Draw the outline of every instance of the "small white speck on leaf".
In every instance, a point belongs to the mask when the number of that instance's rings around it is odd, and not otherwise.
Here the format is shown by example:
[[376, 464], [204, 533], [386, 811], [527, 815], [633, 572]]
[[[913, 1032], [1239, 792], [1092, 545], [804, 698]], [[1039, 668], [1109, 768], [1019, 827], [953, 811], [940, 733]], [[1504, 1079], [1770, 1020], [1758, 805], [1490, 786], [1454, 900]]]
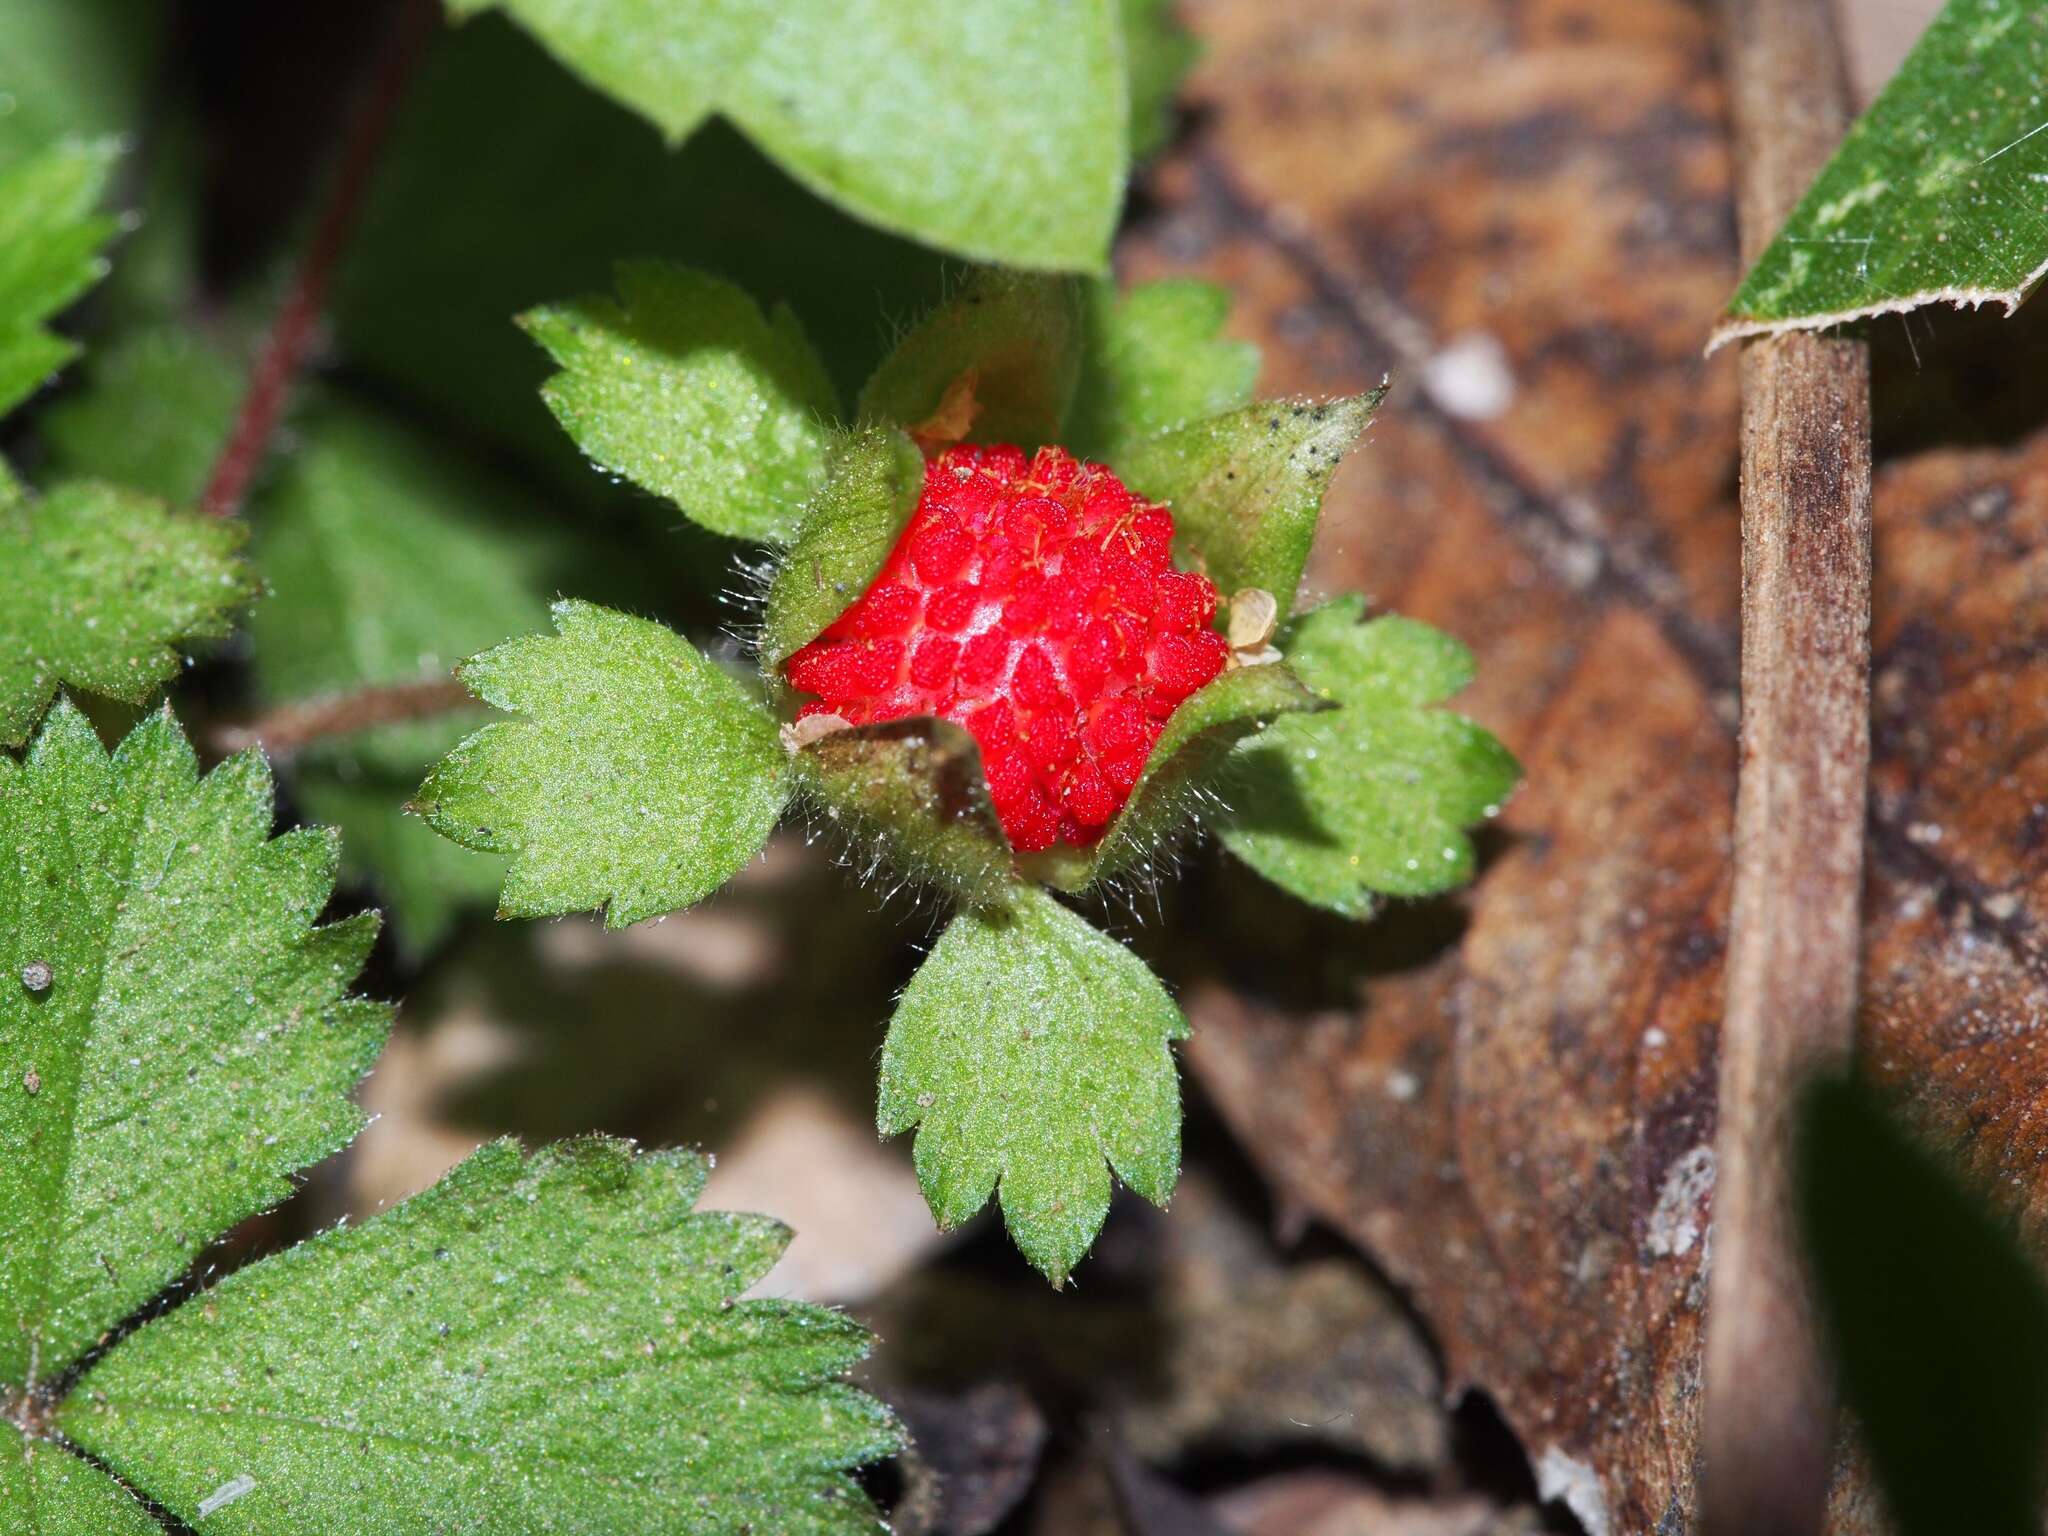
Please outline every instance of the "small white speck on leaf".
[[20, 974], [21, 983], [31, 993], [41, 993], [48, 990], [53, 983], [54, 975], [53, 969], [47, 962], [38, 960], [31, 962], [24, 966]]
[[221, 1485], [200, 1502], [194, 1513], [195, 1520], [203, 1520], [212, 1514], [252, 1492], [257, 1486], [255, 1479], [244, 1473]]

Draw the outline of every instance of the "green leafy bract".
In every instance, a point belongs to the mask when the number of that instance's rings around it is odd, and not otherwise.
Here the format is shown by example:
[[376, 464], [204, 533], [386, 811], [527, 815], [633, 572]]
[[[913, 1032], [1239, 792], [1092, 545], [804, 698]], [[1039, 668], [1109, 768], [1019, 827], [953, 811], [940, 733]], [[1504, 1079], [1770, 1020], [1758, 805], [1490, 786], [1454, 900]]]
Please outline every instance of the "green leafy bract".
[[548, 404], [576, 442], [597, 464], [671, 500], [700, 525], [731, 537], [782, 542], [793, 532], [802, 504], [823, 478], [830, 423], [839, 410], [832, 386], [790, 309], [780, 305], [768, 316], [740, 288], [709, 275], [669, 264], [633, 261], [616, 269], [617, 300], [598, 296], [530, 311], [520, 321], [562, 369], [542, 389]]
[[115, 221], [96, 212], [118, 149], [112, 140], [61, 143], [0, 171], [0, 416], [21, 403], [48, 377], [77, 355], [77, 345], [44, 329], [44, 323], [85, 292], [108, 268], [100, 250], [116, 231]]
[[1028, 451], [1058, 439], [1080, 375], [1084, 318], [1084, 285], [1077, 280], [982, 268], [971, 273], [954, 294], [910, 328], [860, 392], [861, 418], [914, 428], [933, 417], [957, 383], [968, 381], [975, 408], [968, 436], [975, 441], [1013, 443]]
[[10, 0], [0, 8], [0, 90], [8, 99], [8, 110], [0, 115], [0, 170], [69, 140], [96, 139], [132, 131], [140, 122], [149, 85], [155, 79], [166, 14], [158, 0]]
[[1422, 897], [1468, 881], [1475, 855], [1464, 829], [1496, 813], [1520, 775], [1515, 758], [1486, 730], [1448, 711], [1426, 707], [1463, 689], [1474, 675], [1471, 657], [1461, 644], [1424, 624], [1392, 615], [1363, 623], [1364, 601], [1349, 596], [1304, 614], [1280, 639], [1280, 647], [1307, 686], [1339, 707], [1329, 712], [1285, 718], [1237, 749], [1230, 809], [1218, 830], [1227, 848], [1261, 874], [1302, 900], [1357, 918], [1371, 913], [1376, 893]]
[[1228, 669], [1180, 705], [1169, 718], [1130, 797], [1099, 843], [1087, 849], [1060, 847], [1027, 858], [1026, 870], [1062, 890], [1079, 891], [1138, 869], [1165, 851], [1188, 827], [1205, 793], [1213, 799], [1217, 780], [1235, 745], [1283, 715], [1328, 707], [1285, 664], [1269, 664]]
[[824, 487], [805, 510], [800, 528], [776, 569], [768, 590], [760, 647], [763, 665], [772, 674], [796, 651], [816, 637], [863, 594], [888, 557], [917, 504], [923, 485], [924, 461], [916, 446], [899, 431], [871, 428], [846, 435], [835, 443]]
[[1200, 55], [1200, 46], [1174, 16], [1174, 0], [1120, 0], [1130, 100], [1130, 136], [1133, 159], [1146, 160], [1166, 145], [1172, 126], [1172, 102], [1185, 76]]
[[2048, 269], [2048, 122], [2040, 85], [2048, 75], [2048, 11], [2034, 0], [1949, 0], [1892, 80], [1854, 127], [1735, 293], [1715, 342], [1738, 336], [1817, 327], [1938, 302], [2016, 308]]
[[178, 644], [227, 634], [231, 615], [254, 595], [255, 583], [237, 553], [244, 530], [222, 521], [173, 512], [160, 502], [102, 484], [74, 481], [36, 499], [0, 473], [0, 745], [16, 746], [24, 741], [61, 683], [138, 704], [179, 669]]
[[867, 1334], [848, 1319], [812, 1307], [738, 1299], [787, 1246], [788, 1232], [765, 1217], [694, 1211], [708, 1165], [695, 1153], [636, 1154], [622, 1142], [589, 1138], [526, 1157], [505, 1141], [480, 1150], [433, 1189], [356, 1229], [336, 1229], [242, 1271], [121, 1343], [89, 1372], [59, 1414], [64, 1433], [123, 1477], [206, 1530], [283, 1536], [346, 1531], [378, 1535], [456, 1529], [511, 1533], [593, 1531], [844, 1536], [883, 1529], [846, 1469], [894, 1450], [899, 1434], [884, 1408], [834, 1379], [866, 1353]]
[[234, 1222], [287, 1196], [292, 1172], [343, 1146], [363, 1123], [347, 1092], [369, 1067], [389, 1025], [385, 1006], [344, 996], [377, 933], [374, 914], [315, 927], [334, 880], [338, 848], [332, 833], [304, 829], [271, 840], [272, 794], [261, 757], [244, 753], [200, 778], [192, 752], [168, 714], [145, 720], [109, 759], [82, 714], [60, 702], [22, 762], [0, 756], [0, 1385], [51, 1382]]
[[1229, 310], [1229, 292], [1218, 286], [1194, 280], [1162, 280], [1133, 287], [1120, 296], [1109, 282], [1094, 284], [1088, 292], [1086, 354], [1079, 389], [1061, 440], [1074, 455], [1121, 467], [1127, 451], [1144, 438], [1184, 424], [1239, 409], [1251, 402], [1261, 360], [1256, 345], [1219, 336]]
[[538, 35], [569, 68], [653, 121], [670, 140], [682, 140], [714, 112], [726, 115], [800, 181], [867, 220], [963, 255], [1026, 267], [1101, 270], [1121, 203], [1128, 156], [1128, 97], [1116, 0], [1070, 0], [1053, 19], [1040, 0], [984, 0], [966, 9], [929, 0], [709, 0], [684, 12], [659, 0], [454, 0], [458, 15], [499, 5]]
[[492, 723], [468, 738], [437, 765], [417, 794], [416, 808], [435, 829], [467, 847], [512, 855], [499, 907], [505, 916], [543, 916], [603, 907], [613, 928], [691, 905], [717, 888], [758, 852], [787, 802], [790, 770], [773, 721], [735, 679], [665, 627], [582, 602], [562, 601], [552, 608], [559, 635], [513, 639], [466, 662], [458, 675], [480, 698], [521, 718]]
[[1116, 466], [1131, 489], [1172, 507], [1179, 539], [1226, 596], [1249, 587], [1272, 593], [1283, 623], [1291, 610], [1311, 546], [1326, 486], [1338, 463], [1363, 432], [1384, 392], [1384, 388], [1359, 396], [1326, 402], [1266, 401], [1135, 441], [1122, 451]]
[[890, 1026], [882, 1057], [878, 1125], [885, 1135], [917, 1128], [914, 1162], [938, 1223], [949, 1228], [970, 1219], [997, 1191], [1007, 1226], [1022, 1252], [1057, 1284], [1062, 1282], [1098, 1232], [1111, 1198], [1110, 1169], [1146, 1198], [1163, 1204], [1179, 1174], [1181, 1101], [1170, 1042], [1185, 1037], [1186, 1020], [1144, 963], [1036, 887], [1018, 886], [1004, 905], [962, 911], [946, 929], [903, 995]]

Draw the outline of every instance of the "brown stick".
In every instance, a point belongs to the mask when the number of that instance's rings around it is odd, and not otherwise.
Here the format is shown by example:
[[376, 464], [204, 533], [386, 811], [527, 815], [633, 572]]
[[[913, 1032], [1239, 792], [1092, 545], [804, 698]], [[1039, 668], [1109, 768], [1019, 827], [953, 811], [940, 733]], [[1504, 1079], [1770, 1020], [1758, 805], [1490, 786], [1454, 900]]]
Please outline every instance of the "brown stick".
[[327, 199], [291, 283], [274, 317], [230, 433], [200, 498], [201, 509], [214, 517], [233, 516], [240, 508], [285, 408], [291, 384], [306, 359], [337, 263], [352, 233], [380, 153], [412, 75], [439, 18], [435, 0], [398, 0], [398, 11], [353, 119]]
[[381, 725], [434, 716], [477, 705], [477, 701], [453, 679], [430, 679], [417, 682], [371, 687], [284, 704], [247, 724], [222, 726], [207, 734], [207, 744], [214, 754], [221, 757], [261, 744], [273, 760], [296, 752], [317, 741]]
[[[1846, 1064], [1853, 1041], [1869, 741], [1870, 455], [1868, 352], [1862, 341], [1795, 334], [1746, 342], [1742, 356], [1742, 744], [1727, 992], [1721, 1042], [1717, 1169], [1705, 1368], [1702, 1513], [1705, 1536], [1808, 1536], [1823, 1524], [1835, 1404], [1797, 1239], [1791, 1173], [1793, 1121], [1800, 1086], [1816, 1069]], [[1839, 141], [1848, 119], [1848, 97], [1830, 0], [1723, 0], [1739, 167], [1738, 204], [1745, 264], [1755, 259]]]

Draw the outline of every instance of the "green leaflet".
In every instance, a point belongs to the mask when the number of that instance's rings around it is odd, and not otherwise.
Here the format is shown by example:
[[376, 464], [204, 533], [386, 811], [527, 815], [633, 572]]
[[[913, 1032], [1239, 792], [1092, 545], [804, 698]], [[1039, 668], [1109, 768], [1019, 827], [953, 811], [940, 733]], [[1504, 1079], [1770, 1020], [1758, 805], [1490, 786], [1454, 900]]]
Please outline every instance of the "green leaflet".
[[729, 537], [782, 542], [794, 531], [802, 504], [823, 479], [830, 424], [839, 411], [833, 388], [789, 308], [779, 305], [769, 317], [735, 285], [686, 268], [651, 262], [631, 262], [617, 268], [618, 300], [600, 297], [529, 311], [520, 322], [562, 369], [542, 389], [547, 403], [581, 449], [599, 465], [675, 502], [694, 522]]
[[[272, 840], [269, 773], [253, 753], [231, 759], [201, 780], [191, 750], [168, 714], [145, 720], [109, 759], [82, 714], [61, 702], [21, 763], [0, 756], [0, 1384], [50, 1380], [183, 1269], [203, 1246], [239, 1219], [285, 1198], [293, 1172], [344, 1145], [363, 1123], [347, 1092], [368, 1068], [389, 1026], [386, 1007], [344, 995], [376, 935], [374, 914], [316, 928], [336, 872], [334, 835], [303, 829]], [[28, 967], [46, 968], [50, 984], [36, 991], [21, 978]]]
[[879, 427], [846, 434], [834, 445], [824, 487], [804, 511], [802, 524], [775, 570], [768, 589], [760, 647], [762, 663], [772, 679], [789, 656], [816, 637], [862, 595], [884, 563], [915, 508], [923, 487], [924, 461], [916, 446], [900, 432]]
[[1128, 93], [1115, 0], [1070, 0], [1051, 25], [1041, 0], [983, 0], [967, 11], [932, 0], [707, 0], [684, 13], [659, 0], [455, 0], [458, 16], [499, 4], [584, 79], [642, 113], [674, 141], [688, 137], [710, 113], [722, 113], [809, 188], [875, 224], [966, 256], [1035, 268], [1102, 270], [1120, 206], [1128, 160]]
[[50, 1443], [28, 1440], [10, 1423], [0, 1422], [0, 1508], [23, 1521], [10, 1528], [37, 1536], [161, 1536], [163, 1529], [145, 1508], [122, 1487], [78, 1457]]
[[529, 636], [504, 643], [463, 664], [459, 676], [478, 696], [520, 718], [492, 723], [465, 740], [433, 769], [414, 804], [435, 830], [470, 848], [512, 855], [500, 903], [504, 916], [542, 916], [603, 907], [613, 928], [690, 905], [716, 889], [758, 852], [788, 799], [790, 770], [772, 718], [730, 676], [665, 627], [581, 602], [563, 601], [553, 607], [558, 636]]
[[1130, 100], [1130, 137], [1133, 159], [1146, 160], [1164, 147], [1172, 130], [1172, 101], [1185, 76], [1200, 55], [1200, 45], [1175, 18], [1173, 0], [1120, 0]]
[[1099, 460], [1121, 468], [1128, 450], [1150, 435], [1249, 405], [1261, 362], [1256, 345], [1219, 336], [1229, 310], [1229, 293], [1221, 287], [1193, 280], [1166, 280], [1137, 285], [1119, 296], [1110, 282], [1092, 284], [1087, 294], [1086, 355], [1079, 388], [1061, 440], [1077, 457]]
[[859, 405], [861, 419], [915, 428], [933, 416], [956, 383], [969, 378], [975, 409], [967, 437], [974, 441], [1014, 443], [1028, 451], [1058, 439], [1081, 372], [1084, 288], [1077, 280], [982, 268], [970, 273], [958, 290], [909, 330], [862, 388]]
[[1741, 284], [1714, 339], [1829, 325], [1857, 317], [1907, 310], [1938, 301], [1975, 305], [1996, 302], [2014, 310], [2048, 268], [2048, 135], [2040, 82], [2048, 75], [2048, 8], [2034, 0], [1949, 0], [1890, 83], [1857, 123]]
[[1498, 812], [1520, 774], [1515, 758], [1484, 729], [1448, 711], [1426, 707], [1459, 691], [1473, 678], [1472, 657], [1458, 642], [1419, 622], [1389, 615], [1363, 623], [1364, 600], [1346, 596], [1301, 616], [1280, 638], [1280, 647], [1307, 686], [1339, 707], [1327, 713], [1289, 716], [1238, 748], [1228, 812], [1218, 828], [1225, 846], [1259, 873], [1302, 900], [1360, 919], [1370, 914], [1377, 893], [1418, 897], [1446, 890], [1471, 878], [1475, 853], [1464, 829]]
[[354, 1229], [336, 1229], [243, 1270], [125, 1340], [89, 1372], [60, 1413], [64, 1432], [123, 1476], [208, 1532], [390, 1534], [462, 1529], [521, 1536], [590, 1531], [843, 1536], [883, 1529], [846, 1469], [894, 1450], [900, 1434], [880, 1404], [834, 1379], [866, 1354], [868, 1335], [850, 1320], [815, 1307], [738, 1299], [787, 1246], [787, 1231], [764, 1217], [694, 1211], [708, 1163], [694, 1152], [636, 1155], [627, 1143], [595, 1139], [560, 1144], [527, 1159], [508, 1141], [481, 1149], [433, 1189]]
[[133, 130], [141, 119], [143, 102], [154, 73], [166, 13], [157, 0], [10, 0], [0, 8], [0, 90], [9, 100], [9, 109], [0, 116], [0, 170], [67, 140], [102, 138]]
[[77, 345], [44, 329], [43, 323], [67, 306], [107, 272], [100, 250], [116, 231], [116, 221], [96, 212], [119, 147], [110, 139], [88, 143], [66, 141], [0, 170], [0, 416], [22, 403], [48, 377], [77, 355]]
[[231, 615], [254, 595], [255, 581], [237, 554], [244, 530], [217, 520], [173, 512], [157, 501], [90, 481], [64, 484], [38, 500], [9, 481], [0, 481], [0, 572], [6, 600], [0, 603], [0, 746], [23, 742], [61, 683], [138, 704], [179, 669], [178, 644], [227, 634]]
[[1116, 466], [1131, 489], [1171, 506], [1181, 541], [1226, 597], [1248, 587], [1272, 592], [1283, 623], [1295, 599], [1331, 473], [1367, 427], [1385, 387], [1363, 395], [1329, 402], [1265, 401], [1151, 436], [1125, 447]]
[[1327, 706], [1283, 663], [1228, 669], [1179, 706], [1170, 717], [1129, 800], [1098, 844], [1088, 850], [1060, 847], [1027, 857], [1026, 871], [1063, 890], [1078, 892], [1140, 868], [1162, 854], [1187, 827], [1202, 795], [1209, 794], [1234, 745], [1286, 714], [1317, 711]]
[[[165, 325], [134, 331], [94, 348], [65, 392], [40, 413], [37, 424], [50, 472], [56, 476], [100, 479], [183, 506], [197, 501], [231, 428], [246, 386], [245, 370], [188, 328]], [[290, 456], [264, 476], [265, 489], [297, 460]]]
[[906, 990], [891, 1023], [882, 1058], [878, 1126], [885, 1135], [916, 1128], [915, 1164], [935, 1217], [945, 1228], [962, 1224], [998, 1192], [1006, 1224], [1022, 1253], [1059, 1285], [1092, 1242], [1109, 1207], [1112, 1168], [1129, 1186], [1156, 1203], [1164, 1202], [1178, 1176], [1181, 1110], [1170, 1042], [1187, 1034], [1181, 1012], [1143, 962], [1036, 887], [1019, 886], [1005, 906], [962, 911], [949, 925]]

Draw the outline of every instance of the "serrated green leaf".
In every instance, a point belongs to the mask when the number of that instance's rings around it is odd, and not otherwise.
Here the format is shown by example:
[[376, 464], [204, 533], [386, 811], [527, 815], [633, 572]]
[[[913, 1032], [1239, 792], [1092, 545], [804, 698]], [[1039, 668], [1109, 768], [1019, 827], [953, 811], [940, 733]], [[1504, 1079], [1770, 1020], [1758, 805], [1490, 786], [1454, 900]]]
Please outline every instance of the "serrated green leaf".
[[952, 920], [906, 990], [891, 1022], [882, 1057], [878, 1125], [885, 1135], [917, 1128], [914, 1162], [934, 1216], [944, 1228], [964, 1223], [997, 1193], [1009, 1232], [1027, 1258], [1058, 1285], [1088, 1249], [1108, 1209], [1112, 1170], [1145, 1198], [1163, 1204], [1178, 1177], [1181, 1105], [1170, 1041], [1185, 1037], [1187, 1023], [1145, 963], [1036, 887], [1018, 886], [1003, 906], [964, 910]]
[[1279, 646], [1310, 688], [1339, 707], [1328, 713], [1284, 719], [1238, 749], [1231, 806], [1218, 829], [1225, 846], [1255, 870], [1302, 900], [1357, 918], [1370, 914], [1376, 893], [1416, 897], [1447, 890], [1471, 878], [1475, 853], [1465, 829], [1496, 813], [1521, 772], [1513, 756], [1486, 730], [1446, 710], [1425, 707], [1453, 695], [1472, 681], [1473, 661], [1463, 645], [1422, 623], [1392, 615], [1364, 622], [1364, 600], [1347, 596], [1312, 610], [1282, 635]]
[[385, 1006], [344, 996], [377, 932], [373, 913], [316, 928], [334, 881], [336, 839], [309, 828], [273, 840], [269, 772], [254, 753], [232, 758], [201, 780], [192, 751], [168, 714], [144, 721], [109, 759], [83, 715], [66, 702], [54, 710], [22, 763], [0, 756], [0, 1158], [0, 1384], [52, 1380], [234, 1222], [287, 1196], [294, 1172], [347, 1143], [363, 1122], [347, 1092], [369, 1067], [389, 1025]]
[[969, 378], [976, 410], [968, 436], [972, 441], [1013, 443], [1027, 450], [1058, 439], [1080, 376], [1084, 320], [1084, 285], [1078, 280], [983, 268], [970, 273], [954, 294], [910, 328], [860, 392], [861, 419], [914, 428], [932, 417], [956, 382]]
[[671, 500], [698, 524], [730, 537], [782, 542], [794, 531], [802, 504], [823, 479], [827, 445], [838, 406], [831, 383], [786, 305], [767, 315], [738, 287], [700, 272], [664, 263], [631, 261], [616, 269], [617, 300], [599, 296], [529, 311], [520, 322], [562, 369], [543, 386], [543, 396], [565, 429], [595, 463]]
[[553, 607], [558, 636], [524, 636], [465, 662], [459, 674], [472, 693], [521, 718], [493, 723], [464, 740], [431, 773], [414, 803], [435, 830], [470, 848], [512, 856], [499, 907], [504, 916], [531, 917], [602, 908], [612, 928], [692, 905], [725, 882], [758, 852], [787, 802], [790, 770], [773, 720], [736, 680], [663, 626], [584, 603], [564, 600]]
[[64, 1433], [177, 1514], [211, 1532], [385, 1536], [458, 1529], [498, 1533], [640, 1532], [698, 1536], [850, 1536], [884, 1529], [847, 1469], [891, 1452], [901, 1438], [885, 1408], [835, 1379], [867, 1353], [868, 1335], [850, 1320], [819, 1308], [738, 1298], [781, 1254], [789, 1234], [765, 1217], [694, 1211], [708, 1165], [694, 1152], [636, 1155], [626, 1143], [594, 1139], [558, 1145], [527, 1159], [509, 1141], [487, 1145], [433, 1189], [355, 1229], [336, 1229], [245, 1269], [124, 1340], [89, 1372], [59, 1414]]
[[2048, 269], [2048, 142], [2040, 82], [2048, 75], [2048, 9], [2034, 0], [1949, 0], [1889, 84], [1854, 127], [1739, 287], [1716, 338], [1831, 325], [1857, 317], [1908, 310], [1937, 301], [2016, 308]]
[[1174, 16], [1174, 0], [1120, 0], [1129, 91], [1131, 152], [1134, 160], [1144, 161], [1165, 146], [1172, 130], [1174, 97], [1186, 75], [1200, 56], [1201, 46]]
[[1219, 334], [1229, 312], [1229, 293], [1218, 285], [1177, 278], [1138, 285], [1119, 296], [1110, 282], [1092, 285], [1087, 295], [1085, 363], [1062, 441], [1076, 455], [1121, 467], [1126, 450], [1150, 435], [1246, 406], [1252, 399], [1260, 364], [1259, 350], [1253, 343], [1223, 339]]
[[106, 1474], [54, 1443], [29, 1439], [11, 1424], [0, 1420], [0, 1506], [18, 1521], [9, 1528], [35, 1536], [161, 1536], [162, 1528], [133, 1496]]
[[0, 484], [0, 685], [0, 745], [19, 746], [61, 683], [138, 704], [180, 667], [176, 645], [227, 634], [231, 615], [253, 597], [256, 583], [237, 553], [244, 531], [223, 521], [173, 512], [157, 501], [105, 485], [78, 481], [59, 486], [41, 500]]
[[187, 327], [163, 325], [133, 332], [93, 349], [70, 388], [38, 416], [38, 432], [53, 476], [99, 478], [182, 506], [196, 502], [227, 439], [246, 386], [246, 371]]
[[586, 81], [639, 111], [674, 141], [689, 136], [710, 113], [723, 113], [812, 191], [881, 226], [964, 255], [1026, 267], [1101, 270], [1121, 203], [1128, 156], [1128, 105], [1119, 17], [1114, 0], [1071, 0], [1052, 25], [1038, 0], [984, 0], [968, 10], [922, 0], [715, 0], [681, 12], [656, 0], [454, 0], [458, 16], [498, 5], [525, 24]]
[[847, 839], [859, 854], [871, 840], [893, 873], [941, 885], [968, 903], [983, 903], [1016, 877], [1013, 855], [990, 802], [977, 745], [963, 726], [935, 718], [919, 717], [835, 732], [794, 754], [797, 783], [824, 812], [833, 830]]
[[772, 676], [790, 655], [816, 637], [860, 597], [885, 562], [917, 504], [923, 485], [924, 462], [916, 446], [899, 431], [872, 428], [847, 434], [834, 443], [825, 484], [804, 511], [802, 523], [772, 576], [767, 597], [760, 647], [764, 667]]
[[108, 270], [100, 249], [116, 232], [116, 221], [96, 212], [119, 147], [113, 140], [56, 145], [0, 172], [0, 416], [26, 400], [44, 380], [77, 355], [78, 345], [45, 329], [43, 324], [82, 294]]
[[1190, 823], [1206, 793], [1213, 801], [1215, 781], [1238, 742], [1284, 715], [1317, 711], [1327, 707], [1285, 664], [1269, 664], [1228, 669], [1180, 705], [1169, 718], [1130, 797], [1099, 843], [1088, 849], [1058, 847], [1024, 860], [1026, 872], [1060, 889], [1077, 892], [1138, 869], [1165, 851]]
[[1366, 429], [1385, 389], [1326, 402], [1265, 400], [1228, 414], [1194, 422], [1130, 444], [1115, 465], [1129, 487], [1172, 508], [1179, 541], [1226, 596], [1246, 588], [1261, 588], [1276, 597], [1280, 623], [1291, 613], [1315, 532], [1325, 489], [1337, 465]]

